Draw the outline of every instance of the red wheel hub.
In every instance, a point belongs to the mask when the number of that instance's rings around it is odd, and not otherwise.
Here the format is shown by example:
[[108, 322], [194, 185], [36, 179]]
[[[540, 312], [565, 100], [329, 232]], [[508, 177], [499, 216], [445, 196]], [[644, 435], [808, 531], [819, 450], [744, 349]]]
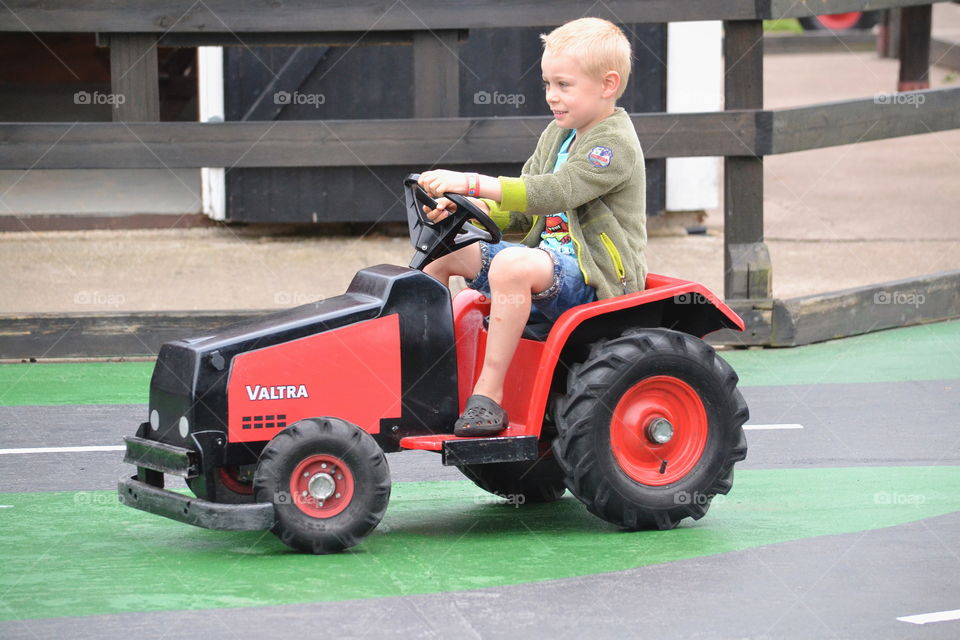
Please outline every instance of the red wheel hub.
[[242, 495], [253, 495], [253, 485], [248, 481], [241, 479], [241, 473], [239, 468], [235, 466], [229, 467], [220, 467], [219, 472], [220, 479], [225, 487], [235, 493]]
[[820, 23], [827, 28], [835, 31], [850, 29], [856, 26], [862, 16], [862, 12], [846, 12], [834, 14], [816, 16]]
[[705, 448], [708, 432], [707, 416], [701, 399], [692, 387], [680, 379], [670, 376], [653, 376], [636, 383], [622, 396], [613, 412], [610, 429], [611, 448], [616, 462], [629, 477], [643, 485], [662, 486], [678, 481], [691, 471], [699, 460]]
[[330, 518], [342, 512], [349, 505], [354, 493], [354, 478], [348, 466], [340, 459], [334, 456], [325, 454], [316, 454], [307, 457], [298, 464], [291, 475], [290, 488], [293, 503], [308, 516], [319, 518]]

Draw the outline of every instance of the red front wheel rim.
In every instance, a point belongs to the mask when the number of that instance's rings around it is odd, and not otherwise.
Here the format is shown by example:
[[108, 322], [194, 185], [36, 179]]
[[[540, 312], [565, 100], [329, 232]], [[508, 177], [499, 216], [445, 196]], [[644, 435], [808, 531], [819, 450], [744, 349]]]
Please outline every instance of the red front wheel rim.
[[229, 490], [241, 495], [253, 495], [253, 484], [240, 478], [241, 473], [239, 468], [235, 466], [229, 467], [220, 467], [219, 473], [222, 484]]
[[290, 490], [293, 503], [303, 512], [311, 517], [322, 518], [330, 518], [342, 512], [349, 504], [354, 494], [355, 485], [353, 476], [348, 466], [339, 458], [326, 454], [314, 454], [304, 459], [295, 467], [290, 480]]
[[862, 16], [862, 12], [846, 12], [834, 14], [816, 16], [823, 26], [832, 30], [843, 30], [850, 29], [856, 26]]
[[[638, 382], [624, 393], [613, 412], [610, 428], [610, 439], [613, 455], [618, 465], [630, 478], [644, 485], [659, 486], [668, 485], [685, 477], [699, 461], [707, 443], [708, 423], [705, 409], [699, 394], [686, 382], [671, 376], [654, 376]], [[658, 443], [651, 436], [651, 430], [666, 430], [663, 420], [672, 428], [672, 436], [665, 443]]]

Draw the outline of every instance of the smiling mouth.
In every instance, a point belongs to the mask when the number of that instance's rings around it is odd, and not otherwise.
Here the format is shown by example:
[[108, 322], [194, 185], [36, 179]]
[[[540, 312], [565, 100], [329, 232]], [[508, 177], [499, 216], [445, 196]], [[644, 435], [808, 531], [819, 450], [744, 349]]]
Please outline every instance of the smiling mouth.
[[553, 113], [555, 117], [560, 117], [567, 114], [569, 112], [565, 111], [560, 111], [554, 110]]

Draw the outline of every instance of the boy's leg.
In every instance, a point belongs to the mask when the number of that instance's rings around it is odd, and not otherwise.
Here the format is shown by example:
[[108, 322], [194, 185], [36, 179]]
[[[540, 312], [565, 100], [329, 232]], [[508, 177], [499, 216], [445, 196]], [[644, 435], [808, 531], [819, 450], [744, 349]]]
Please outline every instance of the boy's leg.
[[501, 250], [491, 261], [489, 275], [491, 290], [491, 310], [484, 364], [473, 393], [485, 396], [498, 403], [502, 402], [504, 379], [530, 314], [532, 294], [548, 289], [554, 282], [554, 263], [549, 254], [543, 250], [520, 247], [513, 247]]
[[422, 271], [437, 279], [446, 286], [451, 276], [456, 275], [470, 279], [474, 279], [481, 270], [482, 262], [479, 241], [446, 255], [428, 264]]

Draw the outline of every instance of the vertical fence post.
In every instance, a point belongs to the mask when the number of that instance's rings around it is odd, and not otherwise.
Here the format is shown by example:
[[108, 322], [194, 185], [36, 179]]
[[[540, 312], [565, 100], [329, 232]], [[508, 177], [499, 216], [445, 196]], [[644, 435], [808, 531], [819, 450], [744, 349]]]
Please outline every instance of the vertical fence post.
[[459, 117], [459, 58], [457, 53], [459, 44], [458, 31], [418, 31], [413, 36], [414, 66], [414, 118], [451, 117]]
[[900, 65], [897, 91], [911, 91], [929, 88], [929, 71], [932, 15], [932, 5], [920, 5], [902, 8], [899, 51]]
[[156, 41], [156, 36], [148, 34], [110, 34], [108, 40], [110, 48], [110, 61], [111, 91], [115, 100], [113, 107], [113, 121], [128, 121], [155, 122], [160, 121], [158, 63]]
[[[725, 207], [724, 220], [724, 292], [727, 299], [767, 300], [772, 296], [771, 282], [772, 270], [768, 251], [764, 242], [763, 219], [763, 157], [752, 156], [727, 156], [724, 161]], [[724, 21], [725, 109], [763, 109], [763, 29], [761, 20]]]

